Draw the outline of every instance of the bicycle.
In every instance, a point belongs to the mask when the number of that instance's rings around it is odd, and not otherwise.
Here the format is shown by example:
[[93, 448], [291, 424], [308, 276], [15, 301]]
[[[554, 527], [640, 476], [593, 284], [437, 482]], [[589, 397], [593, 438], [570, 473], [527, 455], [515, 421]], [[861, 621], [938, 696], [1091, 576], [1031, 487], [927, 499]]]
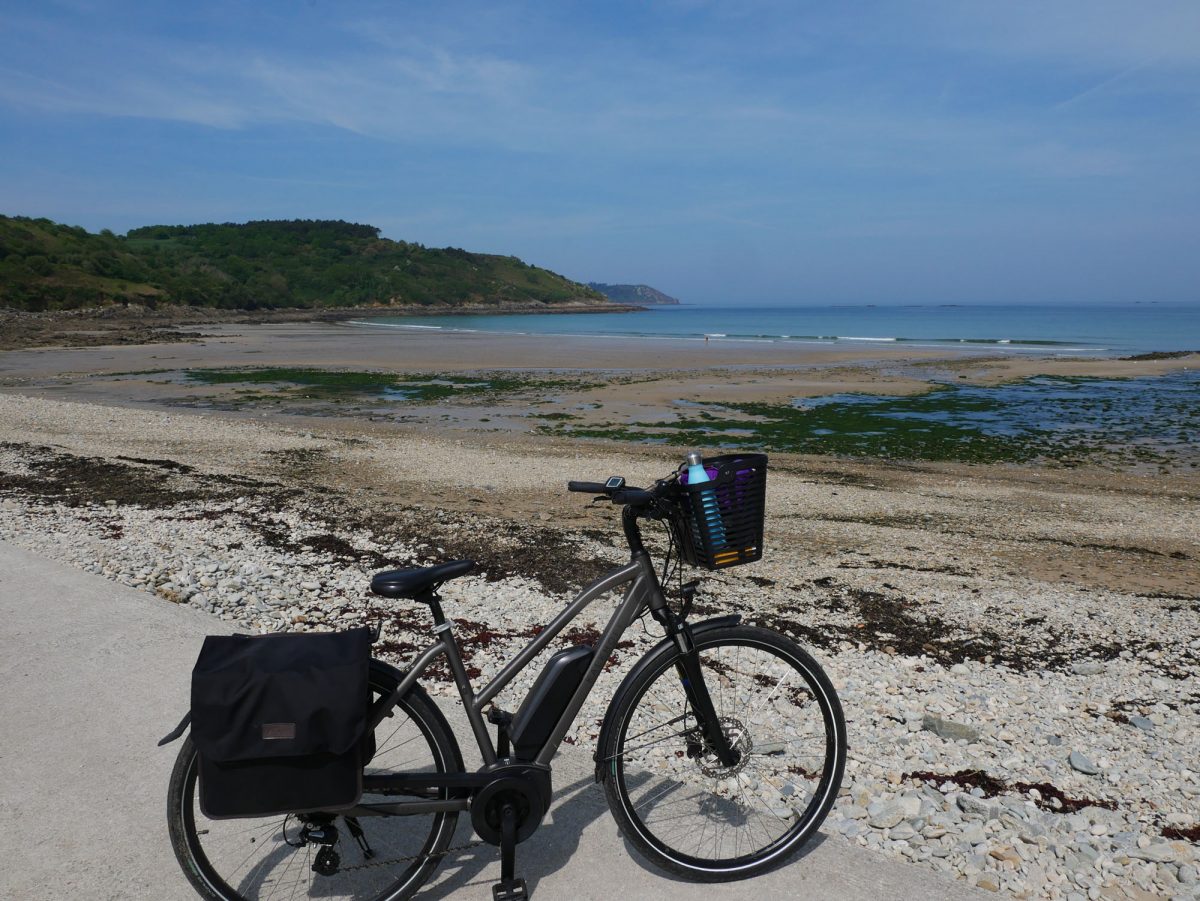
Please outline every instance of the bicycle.
[[[666, 636], [637, 662], [614, 693], [600, 728], [594, 771], [622, 834], [644, 857], [669, 873], [706, 883], [748, 878], [778, 866], [795, 855], [822, 823], [837, 796], [846, 757], [845, 723], [834, 688], [816, 661], [789, 638], [771, 630], [741, 624], [740, 614], [688, 622], [697, 582], [681, 585], [674, 608], [663, 589], [680, 560], [716, 568], [760, 558], [766, 456], [741, 454], [708, 461], [718, 476], [706, 486], [688, 485], [685, 470], [640, 490], [615, 477], [603, 482], [570, 482], [567, 489], [620, 505], [630, 560], [587, 586], [478, 692], [474, 692], [437, 589], [471, 570], [471, 560], [386, 572], [374, 576], [371, 590], [384, 598], [413, 600], [430, 606], [435, 637], [404, 672], [372, 658], [368, 734], [374, 753], [363, 770], [363, 798], [351, 808], [253, 820], [206, 820], [197, 800], [197, 754], [189, 736], [180, 751], [169, 783], [168, 820], [173, 849], [193, 888], [210, 901], [288, 897], [297, 893], [394, 901], [413, 896], [450, 849], [459, 813], [468, 813], [480, 840], [501, 847], [502, 879], [492, 888], [495, 901], [527, 899], [527, 884], [515, 875], [515, 847], [533, 835], [551, 804], [551, 761], [624, 632], [648, 612]], [[624, 594], [594, 646], [571, 647], [553, 655], [515, 715], [499, 710], [492, 699], [594, 600], [624, 585]], [[451, 727], [417, 680], [440, 658], [449, 666], [484, 764], [468, 772]], [[661, 579], [643, 543], [639, 520], [666, 521], [670, 538]], [[701, 504], [719, 498], [725, 521], [715, 548]], [[757, 492], [759, 510], [746, 512], [744, 500]], [[344, 849], [343, 832], [358, 846]], [[180, 736], [189, 718], [164, 742]]]

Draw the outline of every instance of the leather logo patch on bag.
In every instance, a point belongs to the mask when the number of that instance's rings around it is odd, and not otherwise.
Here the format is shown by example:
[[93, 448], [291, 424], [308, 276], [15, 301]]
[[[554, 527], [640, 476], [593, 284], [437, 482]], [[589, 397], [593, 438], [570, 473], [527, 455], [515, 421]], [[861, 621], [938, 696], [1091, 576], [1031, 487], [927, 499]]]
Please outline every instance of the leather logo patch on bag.
[[267, 723], [262, 725], [262, 736], [263, 740], [294, 740], [296, 731], [295, 723]]

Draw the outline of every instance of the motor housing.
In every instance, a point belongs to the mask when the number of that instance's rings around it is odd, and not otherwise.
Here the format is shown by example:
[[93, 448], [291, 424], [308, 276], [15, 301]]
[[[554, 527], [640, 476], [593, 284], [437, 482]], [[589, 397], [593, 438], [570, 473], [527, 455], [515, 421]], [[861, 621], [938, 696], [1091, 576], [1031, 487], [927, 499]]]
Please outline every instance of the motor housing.
[[517, 814], [516, 842], [523, 842], [535, 832], [550, 807], [552, 793], [549, 767], [508, 761], [499, 761], [479, 771], [495, 777], [472, 796], [470, 812], [473, 827], [482, 840], [494, 845], [501, 844], [501, 817], [504, 804], [512, 804]]

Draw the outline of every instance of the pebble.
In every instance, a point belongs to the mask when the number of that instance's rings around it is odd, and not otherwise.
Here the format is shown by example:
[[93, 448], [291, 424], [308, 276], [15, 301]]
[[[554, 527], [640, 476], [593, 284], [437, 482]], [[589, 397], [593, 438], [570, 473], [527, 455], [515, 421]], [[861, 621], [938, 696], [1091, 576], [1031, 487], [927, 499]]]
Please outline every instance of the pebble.
[[1152, 843], [1142, 847], [1137, 847], [1126, 852], [1129, 856], [1136, 859], [1158, 863], [1169, 863], [1175, 861], [1179, 855], [1169, 843]]
[[922, 726], [924, 730], [932, 732], [942, 738], [950, 740], [964, 740], [969, 743], [978, 741], [980, 737], [980, 732], [976, 727], [946, 719], [928, 713], [923, 717]]
[[902, 806], [896, 801], [877, 801], [870, 804], [867, 809], [869, 825], [877, 829], [886, 829], [898, 825], [905, 817], [905, 812]]
[[956, 802], [959, 809], [967, 814], [987, 820], [993, 819], [998, 815], [996, 806], [966, 793], [958, 795]]
[[1080, 752], [1076, 751], [1071, 751], [1068, 758], [1070, 766], [1076, 771], [1086, 775], [1095, 775], [1100, 773], [1100, 769], [1086, 756]]
[[[1200, 745], [1200, 712], [1186, 702], [1188, 687], [1200, 679], [1200, 619], [1185, 610], [1171, 615], [1180, 639], [1171, 644], [1163, 637], [1161, 605], [1097, 589], [1087, 594], [1049, 583], [974, 580], [976, 615], [962, 601], [961, 585], [941, 587], [926, 574], [889, 573], [890, 583], [958, 628], [994, 628], [987, 606], [1048, 618], [1064, 641], [1111, 641], [1111, 634], [1153, 638], [1163, 645], [1161, 663], [1191, 680], [1166, 679], [1141, 650], [1104, 662], [1080, 658], [1067, 668], [1086, 680], [971, 661], [944, 666], [931, 656], [888, 654], [872, 648], [903, 647], [890, 636], [874, 645], [853, 639], [811, 648], [836, 684], [853, 740], [843, 791], [825, 827], [877, 853], [951, 875], [989, 891], [1032, 899], [1119, 898], [1113, 887], [1135, 887], [1147, 897], [1195, 897], [1200, 849], [1193, 843], [1161, 840], [1160, 827], [1192, 828], [1200, 804], [1200, 780], [1194, 749]], [[360, 621], [375, 554], [399, 566], [435, 558], [438, 546], [454, 548], [440, 537], [411, 538], [336, 532], [365, 556], [361, 561], [336, 560], [304, 549], [301, 539], [330, 533], [321, 505], [263, 502], [250, 493], [235, 509], [227, 501], [190, 501], [165, 510], [113, 505], [71, 507], [15, 494], [0, 500], [0, 539], [155, 592], [167, 601], [205, 609], [248, 632], [307, 630]], [[490, 625], [502, 636], [473, 657], [485, 679], [526, 642], [516, 635], [552, 618], [569, 598], [520, 575], [492, 580], [473, 574], [443, 586], [447, 616]], [[779, 567], [766, 557], [752, 572], [777, 580], [774, 590], [740, 580], [741, 569], [705, 578], [705, 604], [721, 612], [765, 610], [768, 603], [801, 604], [820, 595], [810, 584], [826, 572], [781, 552]], [[618, 665], [604, 672], [570, 734], [590, 754], [600, 718], [627, 668], [659, 638], [636, 627], [625, 636], [634, 646], [618, 651]], [[1070, 797], [1116, 801], [1113, 812], [1092, 807], [1065, 815], [1039, 790], [992, 793], [950, 781], [957, 771], [982, 772], [1010, 783], [1051, 784]], [[804, 784], [757, 774], [756, 798], [782, 818]], [[424, 609], [391, 602], [380, 607], [409, 625], [389, 631], [389, 637], [420, 645], [429, 639]], [[572, 535], [572, 554], [621, 561], [611, 544]], [[541, 668], [537, 661], [497, 700], [514, 710]], [[0, 472], [23, 472], [20, 446], [0, 444]], [[475, 533], [482, 525], [438, 512], [439, 528]], [[855, 628], [857, 612], [813, 608], [843, 629]], [[441, 704], [457, 703], [453, 683], [423, 682]], [[290, 540], [288, 550], [264, 541], [255, 520]], [[937, 775], [934, 785], [904, 777], [919, 770]], [[877, 574], [865, 569], [861, 586], [878, 591]], [[1102, 715], [1113, 709], [1126, 713], [1127, 725]], [[598, 606], [592, 626], [602, 628], [607, 616]], [[112, 524], [120, 525], [126, 538], [112, 538]], [[1103, 614], [1094, 621], [1079, 610]]]
[[997, 876], [991, 873], [982, 873], [976, 878], [975, 885], [980, 888], [997, 893], [1000, 889], [1000, 882]]

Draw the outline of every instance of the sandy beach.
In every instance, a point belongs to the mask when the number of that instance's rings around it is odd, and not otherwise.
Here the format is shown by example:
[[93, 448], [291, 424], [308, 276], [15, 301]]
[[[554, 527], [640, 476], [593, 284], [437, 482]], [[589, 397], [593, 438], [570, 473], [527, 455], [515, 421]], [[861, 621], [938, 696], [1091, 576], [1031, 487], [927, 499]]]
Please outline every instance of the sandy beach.
[[[178, 328], [176, 336], [195, 336], [168, 344], [22, 349], [0, 354], [0, 389], [120, 405], [143, 404], [212, 410], [257, 418], [316, 416], [440, 431], [458, 428], [504, 436], [538, 433], [560, 437], [629, 438], [662, 427], [666, 438], [705, 405], [732, 422], [754, 419], [765, 411], [752, 405], [772, 405], [778, 413], [798, 399], [850, 393], [893, 396], [920, 395], [935, 387], [997, 386], [1043, 375], [1061, 379], [1146, 377], [1197, 370], [1200, 354], [1142, 358], [1070, 358], [876, 345], [838, 346], [805, 343], [532, 335], [398, 328], [362, 321], [251, 324], [223, 323]], [[421, 379], [447, 377], [475, 390], [439, 393], [432, 403], [396, 404], [405, 394], [386, 391], [382, 381], [372, 390], [333, 384], [313, 385], [303, 379], [307, 369], [380, 374], [400, 380], [395, 389]], [[209, 370], [280, 372], [282, 379], [243, 380], [206, 375]], [[502, 390], [481, 383], [499, 377]], [[896, 456], [882, 447], [875, 456]]]
[[[480, 560], [482, 573], [452, 583], [446, 592], [465, 641], [485, 622], [501, 637], [470, 657], [483, 678], [589, 576], [622, 557], [615, 513], [563, 491], [566, 480], [623, 475], [634, 485], [665, 476], [683, 457], [678, 447], [589, 440], [537, 430], [529, 416], [563, 413], [585, 424], [637, 421], [701, 401], [773, 403], [833, 393], [919, 394], [936, 378], [988, 386], [1034, 375], [1132, 377], [1188, 371], [1198, 358], [1080, 361], [906, 350], [423, 333], [334, 323], [204, 325], [204, 338], [166, 344], [16, 350], [0, 353], [0, 538], [255, 630], [321, 627], [363, 615], [367, 577], [375, 568], [467, 556]], [[733, 612], [788, 632], [817, 654], [836, 681], [849, 724], [852, 755], [842, 798], [825, 826], [872, 850], [1019, 898], [1193, 898], [1200, 855], [1200, 528], [1200, 474], [1186, 465], [1144, 467], [877, 460], [773, 452], [764, 561], [705, 577], [699, 615]], [[298, 367], [491, 378], [489, 390], [448, 400], [411, 398], [401, 414], [382, 415], [379, 401], [303, 394], [309, 389], [204, 381], [180, 373], [234, 367]], [[651, 638], [638, 634], [577, 722], [573, 741], [591, 743], [611, 689]], [[418, 610], [389, 610], [388, 649], [400, 661], [423, 632]], [[500, 390], [497, 372], [526, 379]]]
[[10, 350], [0, 357], [0, 374], [38, 377], [63, 372], [97, 372], [189, 366], [309, 365], [391, 369], [399, 371], [462, 371], [520, 369], [612, 371], [652, 369], [825, 367], [868, 361], [903, 361], [972, 372], [976, 378], [1017, 378], [1038, 372], [1077, 375], [1154, 375], [1197, 364], [1195, 357], [1125, 360], [1110, 358], [1066, 359], [1013, 353], [1001, 355], [989, 350], [955, 350], [879, 345], [829, 345], [787, 342], [660, 338], [624, 339], [607, 336], [552, 336], [397, 328], [354, 317], [334, 322], [315, 321], [260, 323], [219, 322], [180, 325], [177, 334], [187, 340], [166, 345], [144, 341], [120, 345], [62, 346]]

